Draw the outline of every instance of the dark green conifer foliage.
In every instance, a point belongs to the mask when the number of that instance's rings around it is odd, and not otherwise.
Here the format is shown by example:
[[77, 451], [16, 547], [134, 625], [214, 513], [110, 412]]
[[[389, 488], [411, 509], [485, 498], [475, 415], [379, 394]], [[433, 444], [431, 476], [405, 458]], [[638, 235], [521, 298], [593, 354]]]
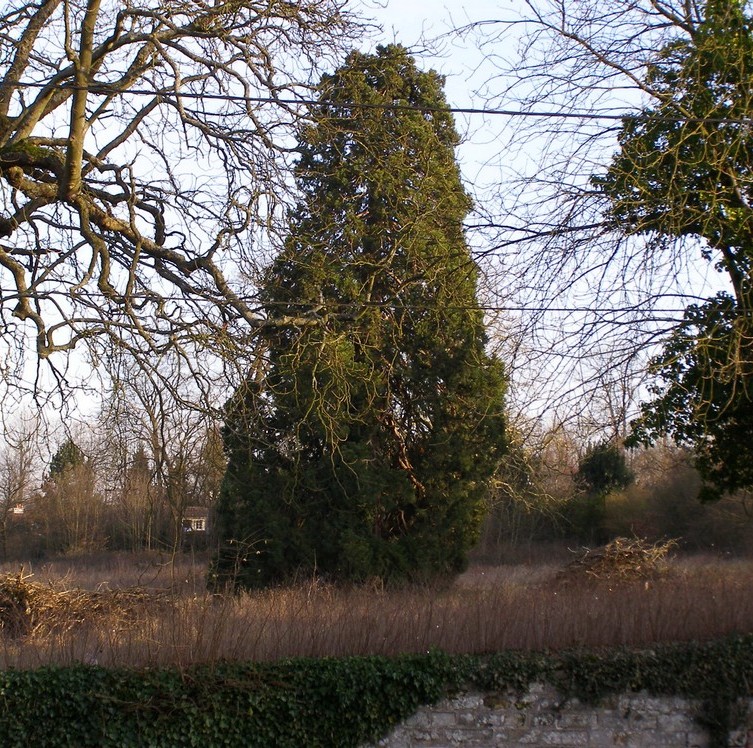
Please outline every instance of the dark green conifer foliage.
[[589, 446], [579, 463], [578, 470], [574, 477], [575, 483], [580, 492], [570, 507], [570, 518], [572, 527], [580, 542], [591, 544], [601, 544], [607, 542], [608, 538], [604, 528], [608, 494], [612, 491], [626, 488], [633, 482], [634, 477], [626, 462], [624, 450], [615, 442], [607, 440]]
[[605, 495], [614, 490], [625, 488], [633, 482], [634, 476], [627, 465], [624, 452], [614, 441], [603, 441], [589, 447], [580, 462], [575, 478], [576, 485], [583, 491], [594, 494]]
[[60, 446], [50, 461], [49, 475], [52, 480], [61, 477], [68, 471], [85, 463], [85, 457], [81, 449], [75, 443], [72, 439], [67, 438]]
[[389, 45], [370, 55], [352, 52], [342, 69], [322, 79], [310, 125], [301, 131], [296, 179], [303, 198], [290, 219], [289, 238], [262, 283], [270, 325], [263, 330], [264, 365], [229, 402], [225, 434], [229, 463], [218, 507], [220, 551], [214, 567], [214, 580], [252, 587], [287, 580], [298, 574], [322, 573], [342, 580], [424, 578], [461, 569], [478, 534], [486, 485], [505, 448], [503, 401], [505, 381], [501, 363], [486, 353], [483, 317], [476, 298], [477, 270], [465, 242], [462, 224], [472, 204], [462, 186], [454, 154], [458, 139], [437, 73], [420, 71], [403, 47]]

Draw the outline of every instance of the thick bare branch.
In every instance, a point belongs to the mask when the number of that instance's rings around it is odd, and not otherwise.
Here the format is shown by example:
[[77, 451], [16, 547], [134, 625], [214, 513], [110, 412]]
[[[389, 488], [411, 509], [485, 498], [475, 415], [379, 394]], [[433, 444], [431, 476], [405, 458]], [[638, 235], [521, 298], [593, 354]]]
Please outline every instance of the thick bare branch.
[[[6, 48], [0, 59], [0, 233], [7, 240], [0, 256], [0, 319], [6, 320], [4, 305], [17, 320], [31, 322], [29, 343], [42, 358], [83, 343], [97, 356], [101, 345], [115, 346], [149, 364], [155, 352], [189, 358], [208, 346], [216, 353], [226, 350], [230, 333], [240, 342], [264, 324], [316, 324], [316, 318], [266, 320], [255, 300], [254, 282], [269, 255], [290, 186], [291, 138], [302, 112], [290, 102], [301, 97], [324, 68], [339, 61], [363, 29], [347, 9], [350, 0], [314, 0], [304, 3], [281, 3], [274, 0], [230, 0], [221, 3], [88, 0], [81, 2], [10, 0], [0, 17], [0, 35]], [[21, 356], [23, 335], [13, 340]], [[12, 327], [15, 336], [27, 327]]]

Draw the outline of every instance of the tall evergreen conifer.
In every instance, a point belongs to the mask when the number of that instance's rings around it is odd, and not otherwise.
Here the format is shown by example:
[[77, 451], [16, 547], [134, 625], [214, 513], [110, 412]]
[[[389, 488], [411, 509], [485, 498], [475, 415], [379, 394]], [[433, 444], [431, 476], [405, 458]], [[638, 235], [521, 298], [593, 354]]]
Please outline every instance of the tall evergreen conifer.
[[49, 475], [51, 479], [56, 480], [60, 478], [67, 472], [85, 463], [85, 457], [82, 451], [72, 439], [67, 438], [60, 446], [51, 459], [49, 470]]
[[262, 333], [264, 365], [228, 403], [225, 439], [229, 462], [217, 510], [220, 550], [212, 572], [218, 584], [232, 580], [241, 586], [257, 586], [287, 580], [298, 574], [322, 573], [342, 580], [424, 578], [461, 569], [478, 534], [486, 485], [505, 448], [503, 403], [505, 381], [501, 363], [487, 354], [483, 315], [476, 298], [477, 270], [464, 239], [463, 222], [472, 204], [462, 185], [453, 150], [459, 141], [437, 73], [420, 71], [402, 46], [387, 46], [370, 55], [352, 52], [341, 69], [321, 81], [310, 125], [301, 132], [296, 179], [303, 198], [290, 218], [289, 239], [264, 278], [263, 297], [271, 324]]

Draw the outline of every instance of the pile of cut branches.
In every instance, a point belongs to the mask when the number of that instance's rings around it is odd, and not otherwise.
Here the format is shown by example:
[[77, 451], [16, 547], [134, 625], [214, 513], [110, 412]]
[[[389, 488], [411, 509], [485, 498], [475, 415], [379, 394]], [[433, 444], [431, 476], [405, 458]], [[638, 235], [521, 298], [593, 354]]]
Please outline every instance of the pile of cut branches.
[[74, 626], [100, 620], [104, 616], [109, 616], [114, 625], [132, 623], [139, 614], [158, 605], [170, 604], [170, 597], [164, 593], [149, 592], [142, 589], [108, 589], [94, 592], [78, 589], [62, 589], [30, 581], [32, 575], [26, 574], [22, 570], [17, 574], [0, 577], [0, 631], [5, 637], [15, 638], [44, 635], [54, 630], [67, 630]]
[[615, 582], [655, 579], [666, 574], [668, 569], [667, 562], [668, 553], [677, 545], [675, 540], [668, 540], [651, 543], [644, 539], [618, 537], [606, 545], [595, 549], [583, 548], [578, 553], [578, 557], [568, 564], [557, 576], [559, 582], [573, 582], [584, 579]]

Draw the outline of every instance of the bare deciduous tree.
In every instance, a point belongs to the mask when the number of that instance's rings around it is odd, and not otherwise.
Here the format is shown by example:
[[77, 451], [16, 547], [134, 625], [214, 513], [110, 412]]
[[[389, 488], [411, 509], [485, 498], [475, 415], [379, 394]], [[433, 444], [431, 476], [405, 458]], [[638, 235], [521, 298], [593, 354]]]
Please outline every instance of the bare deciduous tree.
[[8, 535], [9, 525], [16, 512], [24, 512], [36, 479], [38, 470], [40, 423], [38, 418], [32, 417], [27, 420], [4, 426], [3, 432], [3, 447], [0, 453], [0, 558], [5, 558], [8, 550]]
[[108, 375], [113, 387], [101, 413], [99, 428], [102, 432], [109, 489], [119, 507], [121, 519], [134, 524], [126, 529], [132, 540], [140, 541], [147, 548], [162, 546], [179, 549], [182, 539], [182, 520], [189, 505], [211, 506], [218, 492], [225, 465], [221, 439], [210, 411], [185, 406], [175, 395], [181, 390], [177, 385], [166, 389], [162, 383], [171, 377], [170, 372], [140, 372], [134, 362], [122, 357], [119, 367], [110, 370]]
[[[715, 273], [724, 253], [686, 223], [681, 230], [672, 230], [672, 217], [631, 223], [622, 219], [603, 178], [613, 166], [622, 168], [629, 181], [650, 180], [645, 164], [620, 165], [616, 155], [631, 129], [664, 125], [666, 164], [674, 157], [683, 164], [683, 145], [700, 138], [705, 144], [699, 156], [724, 173], [724, 162], [733, 152], [729, 135], [744, 132], [731, 121], [724, 136], [715, 118], [739, 119], [740, 107], [750, 105], [750, 93], [739, 87], [733, 109], [726, 113], [722, 102], [712, 102], [706, 111], [689, 108], [691, 80], [671, 82], [678, 73], [682, 48], [697, 46], [707, 17], [726, 4], [751, 10], [749, 1], [621, 0], [606, 4], [596, 0], [522, 0], [507, 19], [477, 23], [463, 30], [475, 34], [495, 71], [482, 90], [489, 105], [522, 113], [508, 120], [499, 147], [501, 172], [496, 200], [484, 199], [479, 229], [487, 232], [491, 279], [506, 305], [521, 307], [520, 332], [528, 345], [519, 367], [533, 369], [550, 390], [541, 394], [542, 409], [551, 408], [551, 389], [562, 395], [565, 408], [579, 408], [586, 386], [590, 399], [610, 381], [621, 382], [623, 372], [640, 371], [655, 344], [680, 322], [684, 307], [730, 285], [732, 275]], [[689, 185], [690, 167], [678, 169], [674, 185], [655, 185], [650, 199], [665, 195], [664, 208], [687, 209], [696, 183]], [[719, 61], [728, 67], [742, 66], [742, 57], [728, 54]], [[727, 200], [722, 184], [715, 193], [718, 208]], [[696, 77], [699, 90], [709, 82]], [[509, 51], [517, 39], [517, 55]]]
[[85, 343], [94, 358], [114, 345], [149, 365], [155, 356], [210, 347], [216, 355], [238, 340], [237, 324], [254, 326], [263, 323], [250, 292], [268, 228], [286, 188], [286, 168], [290, 134], [309, 81], [362, 31], [346, 9], [348, 0], [308, 0], [302, 3], [272, 0], [9, 0], [0, 14], [0, 318], [5, 346], [23, 356], [30, 344], [42, 360]]

